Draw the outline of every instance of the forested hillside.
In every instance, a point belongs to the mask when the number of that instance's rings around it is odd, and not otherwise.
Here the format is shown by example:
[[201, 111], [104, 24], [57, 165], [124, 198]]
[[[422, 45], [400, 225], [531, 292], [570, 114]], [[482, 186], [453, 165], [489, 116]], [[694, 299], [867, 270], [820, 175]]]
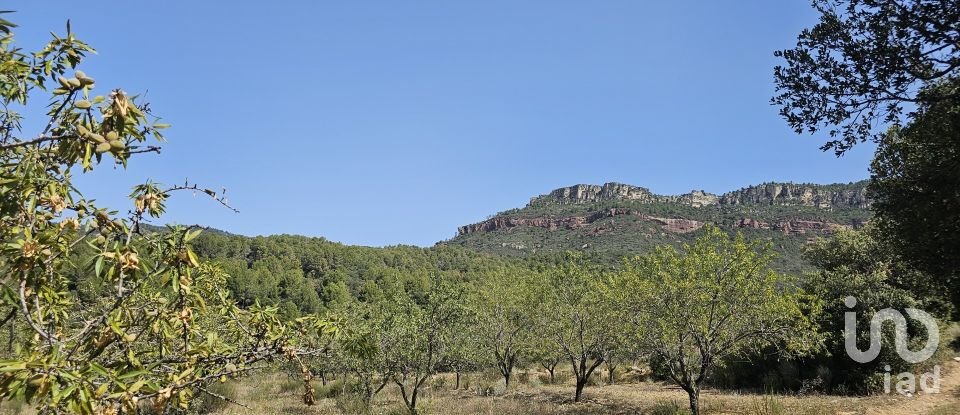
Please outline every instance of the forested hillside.
[[577, 185], [534, 198], [525, 208], [503, 212], [481, 223], [460, 227], [458, 237], [429, 248], [398, 246], [378, 248], [346, 245], [319, 238], [288, 235], [249, 237], [214, 231], [203, 232], [194, 245], [199, 256], [218, 262], [231, 277], [227, 283], [241, 305], [250, 305], [257, 301], [279, 304], [283, 313], [290, 316], [323, 311], [353, 298], [366, 299], [380, 297], [384, 284], [426, 289], [431, 276], [441, 275], [467, 281], [508, 268], [530, 268], [542, 263], [555, 263], [566, 250], [580, 251], [611, 268], [619, 267], [624, 257], [648, 252], [658, 245], [691, 242], [701, 235], [704, 224], [715, 224], [732, 233], [738, 231], [750, 238], [770, 241], [778, 254], [773, 266], [782, 271], [797, 273], [813, 269], [801, 257], [803, 246], [815, 238], [829, 235], [837, 230], [858, 228], [870, 218], [864, 182], [850, 184], [820, 185], [768, 184], [748, 187], [719, 196], [699, 191], [677, 196], [658, 196], [643, 188], [617, 184], [599, 186]]
[[467, 281], [494, 270], [520, 265], [515, 262], [453, 246], [440, 246], [433, 248], [422, 248], [411, 246], [396, 246], [380, 248], [343, 245], [320, 238], [286, 235], [263, 237], [248, 237], [218, 232], [204, 232], [195, 242], [197, 254], [220, 265], [232, 277], [226, 282], [240, 304], [249, 306], [257, 300], [266, 304], [278, 303], [287, 316], [321, 311], [352, 298], [374, 299], [381, 295], [384, 285], [401, 285], [412, 291], [426, 291], [431, 276], [441, 275]]

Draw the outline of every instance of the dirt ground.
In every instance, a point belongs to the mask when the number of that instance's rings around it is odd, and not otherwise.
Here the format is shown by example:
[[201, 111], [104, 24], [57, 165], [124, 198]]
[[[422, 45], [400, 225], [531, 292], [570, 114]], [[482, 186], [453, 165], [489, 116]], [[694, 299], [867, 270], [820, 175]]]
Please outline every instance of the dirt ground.
[[[534, 385], [519, 382], [509, 390], [493, 396], [480, 396], [474, 391], [451, 391], [448, 383], [426, 389], [419, 409], [422, 414], [466, 415], [471, 414], [522, 414], [535, 415], [558, 414], [664, 414], [686, 413], [687, 395], [675, 386], [652, 382], [632, 383], [587, 387], [582, 403], [571, 402], [572, 385]], [[841, 415], [879, 415], [918, 414], [949, 415], [960, 414], [960, 362], [950, 361], [942, 366], [941, 392], [937, 394], [920, 394], [910, 397], [895, 394], [869, 397], [807, 396], [739, 394], [707, 390], [702, 398], [704, 412], [709, 414], [806, 415], [834, 414]], [[275, 377], [252, 382], [253, 378], [242, 382], [238, 391], [238, 399], [250, 405], [249, 409], [233, 405], [223, 407], [213, 412], [221, 415], [331, 414], [358, 413], [359, 409], [343, 397], [322, 399], [314, 407], [306, 407], [299, 403], [299, 390], [281, 391], [283, 381]], [[394, 388], [387, 388], [375, 399], [369, 414], [403, 414], [401, 399]]]
[[[466, 390], [452, 391], [452, 376], [440, 376], [432, 385], [424, 390], [418, 409], [421, 414], [456, 415], [486, 415], [515, 414], [522, 415], [679, 414], [686, 413], [687, 398], [683, 391], [671, 385], [653, 382], [639, 382], [587, 387], [583, 402], [573, 404], [571, 397], [573, 390], [572, 384], [543, 385], [536, 381], [517, 382], [508, 390], [494, 391], [493, 396], [479, 396], [477, 387], [471, 386]], [[960, 362], [950, 361], [942, 365], [941, 392], [937, 394], [919, 394], [909, 397], [896, 394], [865, 397], [812, 396], [738, 394], [708, 390], [703, 392], [702, 407], [705, 414], [808, 415], [834, 414], [841, 415], [890, 415], [909, 414], [960, 415]], [[316, 405], [306, 407], [301, 401], [300, 383], [281, 374], [263, 374], [222, 386], [243, 406], [214, 401], [205, 409], [205, 413], [224, 415], [351, 414], [363, 413], [388, 415], [405, 413], [401, 399], [395, 387], [389, 387], [379, 394], [368, 410], [356, 400], [337, 393], [335, 383], [317, 389], [319, 394], [329, 396], [318, 400]], [[34, 414], [23, 406], [4, 403], [0, 405], [0, 414]]]
[[927, 394], [921, 393], [912, 397], [907, 397], [897, 394], [887, 397], [878, 398], [878, 404], [870, 407], [866, 413], [870, 415], [928, 414], [935, 414], [940, 415], [955, 414], [960, 415], [960, 362], [952, 360], [942, 365], [941, 389], [939, 394]]

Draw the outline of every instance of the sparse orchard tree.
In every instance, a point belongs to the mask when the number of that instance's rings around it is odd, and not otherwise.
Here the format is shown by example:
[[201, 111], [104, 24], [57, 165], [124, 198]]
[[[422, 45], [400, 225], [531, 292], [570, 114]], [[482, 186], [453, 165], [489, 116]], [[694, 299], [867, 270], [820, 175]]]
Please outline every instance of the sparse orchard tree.
[[366, 405], [370, 404], [374, 397], [390, 382], [392, 373], [387, 365], [384, 348], [391, 346], [386, 344], [384, 325], [384, 316], [379, 313], [383, 308], [360, 302], [355, 302], [346, 306], [346, 317], [339, 336], [336, 349], [340, 358], [349, 371], [356, 379], [357, 386], [355, 391]]
[[[77, 69], [93, 49], [75, 37], [68, 22], [65, 36], [57, 35], [37, 53], [27, 53], [14, 43], [13, 24], [0, 18], [0, 195], [0, 308], [23, 323], [22, 343], [0, 362], [0, 399], [22, 399], [42, 413], [112, 414], [137, 411], [146, 404], [158, 411], [189, 407], [195, 395], [205, 393], [224, 398], [206, 389], [209, 384], [256, 369], [259, 362], [281, 356], [294, 360], [322, 349], [333, 327], [313, 315], [290, 323], [279, 320], [277, 307], [255, 305], [240, 309], [225, 288], [226, 275], [218, 269], [201, 263], [189, 244], [201, 230], [182, 227], [147, 233], [140, 224], [163, 213], [170, 194], [179, 190], [202, 192], [225, 204], [220, 193], [190, 185], [165, 187], [149, 182], [134, 189], [127, 218], [95, 205], [74, 184], [73, 177], [106, 164], [125, 168], [139, 153], [158, 152], [160, 148], [146, 143], [151, 138], [162, 141], [161, 128], [147, 103], [118, 89], [97, 96], [94, 78]], [[101, 282], [98, 296], [82, 297], [71, 286], [70, 274]], [[36, 99], [47, 111], [43, 122], [22, 119]], [[310, 392], [310, 372], [304, 368], [305, 392]], [[26, 131], [25, 126], [37, 126], [37, 131]]]
[[556, 382], [555, 373], [556, 368], [561, 360], [560, 354], [552, 348], [550, 348], [537, 359], [541, 367], [548, 372], [549, 377], [549, 381], [552, 385]]
[[453, 337], [452, 331], [464, 317], [467, 311], [464, 305], [465, 296], [463, 286], [456, 284], [444, 277], [437, 276], [430, 279], [428, 288], [414, 296], [401, 289], [397, 290], [380, 302], [382, 308], [383, 324], [382, 350], [393, 381], [399, 387], [404, 403], [411, 414], [416, 414], [419, 394], [424, 383], [435, 374], [439, 363], [443, 361], [449, 350]]
[[600, 289], [600, 284], [602, 275], [599, 267], [589, 262], [578, 253], [567, 253], [564, 262], [545, 271], [541, 277], [542, 306], [540, 311], [544, 317], [538, 330], [542, 329], [545, 335], [553, 340], [562, 359], [570, 363], [575, 380], [574, 402], [579, 402], [589, 378], [604, 361], [604, 356], [614, 344], [613, 332], [615, 323]]
[[439, 370], [453, 372], [455, 377], [454, 390], [459, 390], [461, 386], [461, 377], [465, 372], [477, 370], [489, 364], [491, 360], [486, 349], [482, 345], [481, 337], [480, 339], [476, 316], [467, 308], [465, 317], [456, 322], [450, 331], [450, 337], [446, 351], [442, 356], [438, 366]]
[[701, 385], [712, 369], [727, 359], [757, 352], [762, 348], [766, 351], [799, 352], [813, 347], [807, 298], [793, 286], [791, 281], [770, 269], [771, 253], [770, 247], [747, 241], [739, 234], [733, 239], [717, 227], [708, 227], [693, 245], [684, 245], [680, 251], [670, 246], [660, 247], [652, 254], [627, 260], [624, 270], [609, 281], [604, 290], [627, 311], [641, 343], [641, 347], [665, 365], [672, 380], [688, 393], [691, 412], [699, 415]]
[[530, 272], [509, 272], [505, 270], [498, 270], [485, 275], [473, 289], [470, 304], [476, 319], [475, 329], [478, 333], [480, 344], [489, 355], [505, 382], [505, 386], [509, 389], [512, 372], [525, 352], [529, 350], [537, 336], [533, 329], [536, 300], [532, 283], [534, 278]]
[[[543, 368], [547, 373], [549, 377], [549, 383], [553, 385], [556, 381], [556, 368], [561, 362], [561, 354], [560, 349], [557, 343], [552, 337], [540, 335], [534, 337], [530, 347], [524, 354], [524, 360]], [[543, 311], [537, 311], [535, 318], [533, 327], [530, 329], [535, 332], [539, 332], [545, 327], [547, 327], [547, 316], [540, 314]]]
[[[636, 355], [635, 349], [637, 345], [632, 336], [631, 330], [622, 324], [616, 319], [610, 319], [611, 327], [609, 331], [610, 340], [606, 343], [602, 353], [603, 361], [603, 366], [606, 372], [606, 381], [609, 386], [615, 384], [615, 374], [617, 369], [623, 364]], [[607, 315], [613, 316], [617, 315], [618, 310], [610, 309]], [[608, 301], [606, 305], [612, 305]]]

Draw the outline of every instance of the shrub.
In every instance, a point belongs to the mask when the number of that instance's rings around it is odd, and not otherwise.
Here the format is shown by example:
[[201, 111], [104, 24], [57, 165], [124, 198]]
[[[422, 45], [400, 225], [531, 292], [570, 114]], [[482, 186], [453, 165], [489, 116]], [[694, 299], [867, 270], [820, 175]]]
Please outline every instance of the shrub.
[[[345, 389], [345, 380], [341, 378], [329, 382], [325, 385], [321, 385], [315, 386], [315, 397], [320, 398], [336, 398], [342, 395]], [[302, 388], [303, 384], [301, 380], [300, 387]]]
[[769, 371], [763, 376], [761, 380], [761, 384], [764, 390], [772, 392], [782, 390], [783, 386], [780, 374], [775, 371]]
[[779, 397], [775, 395], [765, 395], [752, 401], [752, 413], [758, 415], [781, 415], [786, 413], [785, 407]]
[[649, 414], [652, 415], [679, 415], [690, 414], [689, 409], [686, 408], [686, 405], [682, 405], [676, 401], [659, 401], [650, 409]]
[[293, 377], [286, 377], [278, 383], [280, 393], [302, 393], [304, 386], [303, 380]]
[[[190, 412], [200, 414], [206, 414], [219, 411], [231, 405], [231, 403], [220, 398], [207, 393], [199, 392], [196, 397], [191, 403]], [[224, 383], [215, 382], [207, 386], [206, 389], [213, 394], [222, 396], [237, 402], [238, 394], [237, 382], [233, 381], [228, 381]]]
[[370, 407], [359, 396], [351, 394], [347, 394], [336, 397], [335, 404], [337, 409], [346, 414], [366, 414], [370, 412]]
[[505, 382], [502, 378], [500, 379], [491, 380], [485, 377], [481, 377], [476, 383], [475, 388], [477, 395], [482, 396], [501, 396], [506, 390], [506, 386]]

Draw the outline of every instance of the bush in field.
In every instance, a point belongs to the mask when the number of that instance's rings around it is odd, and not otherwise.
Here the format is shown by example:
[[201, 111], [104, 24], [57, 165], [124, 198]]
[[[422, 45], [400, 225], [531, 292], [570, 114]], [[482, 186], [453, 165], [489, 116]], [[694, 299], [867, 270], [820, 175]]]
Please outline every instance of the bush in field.
[[[14, 43], [13, 24], [0, 18], [0, 146], [0, 307], [6, 317], [1, 324], [21, 323], [23, 344], [0, 364], [0, 399], [25, 401], [43, 413], [113, 414], [146, 406], [158, 411], [189, 407], [198, 394], [211, 394], [210, 384], [256, 369], [258, 362], [278, 357], [296, 360], [322, 346], [320, 340], [332, 331], [326, 321], [310, 315], [295, 322], [280, 321], [277, 308], [255, 304], [246, 309], [239, 308], [224, 287], [227, 276], [220, 269], [202, 264], [190, 245], [200, 230], [178, 227], [150, 233], [141, 226], [146, 219], [162, 216], [169, 196], [180, 189], [205, 193], [225, 204], [219, 193], [189, 185], [165, 187], [149, 182], [134, 188], [127, 218], [98, 206], [73, 185], [73, 177], [107, 164], [123, 168], [139, 154], [160, 151], [148, 139], [162, 140], [161, 130], [167, 126], [157, 122], [146, 102], [117, 88], [98, 96], [93, 78], [77, 69], [93, 49], [75, 37], [68, 23], [66, 34], [54, 38], [37, 53], [26, 53]], [[38, 100], [47, 113], [44, 121], [24, 120], [21, 111]], [[71, 285], [81, 273], [100, 295], [82, 296]], [[26, 131], [24, 125], [39, 126], [36, 131]]]
[[[946, 314], [950, 312], [948, 307], [938, 307], [938, 298], [916, 299], [908, 288], [911, 275], [916, 273], [884, 253], [883, 244], [873, 236], [873, 229], [869, 227], [860, 231], [840, 232], [832, 238], [819, 241], [806, 249], [805, 256], [820, 269], [816, 273], [809, 275], [805, 284], [807, 291], [824, 301], [823, 314], [815, 321], [826, 336], [823, 352], [814, 354], [803, 362], [803, 366], [813, 368], [823, 366], [831, 368], [831, 382], [824, 387], [833, 392], [863, 394], [876, 393], [884, 389], [877, 383], [876, 374], [884, 372], [884, 366], [889, 365], [894, 373], [912, 370], [913, 366], [899, 357], [894, 346], [894, 332], [888, 327], [881, 332], [882, 350], [875, 360], [868, 363], [857, 363], [847, 356], [844, 345], [844, 313], [851, 311], [857, 312], [857, 337], [862, 342], [870, 341], [870, 320], [874, 312], [887, 307], [901, 310], [910, 307], [940, 312]], [[923, 323], [907, 318], [909, 337], [920, 344], [911, 345], [913, 350], [919, 349], [926, 338]], [[857, 298], [857, 306], [851, 310], [844, 303], [844, 298], [852, 295]]]

